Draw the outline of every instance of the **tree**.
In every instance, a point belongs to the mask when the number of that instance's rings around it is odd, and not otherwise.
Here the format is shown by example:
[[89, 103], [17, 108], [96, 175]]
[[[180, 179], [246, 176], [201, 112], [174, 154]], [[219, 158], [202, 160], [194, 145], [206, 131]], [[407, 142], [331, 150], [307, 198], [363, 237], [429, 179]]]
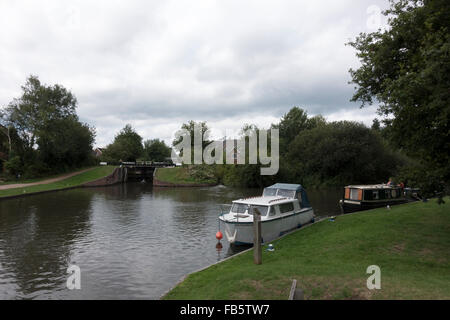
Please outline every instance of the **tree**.
[[155, 139], [151, 139], [153, 140], [146, 140], [144, 143], [144, 156], [146, 160], [156, 161], [159, 162], [167, 160], [165, 159], [171, 156], [171, 148], [167, 146], [163, 140]]
[[299, 182], [307, 185], [319, 185], [323, 183], [333, 185], [342, 185], [356, 183], [374, 183], [386, 181], [388, 177], [394, 175], [402, 163], [402, 158], [390, 150], [383, 142], [382, 137], [363, 125], [355, 122], [343, 121], [334, 122], [308, 130], [302, 131], [289, 146], [287, 155], [282, 162], [281, 177], [286, 181]]
[[316, 116], [309, 118], [308, 119], [307, 124], [307, 128], [309, 129], [313, 129], [317, 127], [324, 126], [327, 124], [326, 119], [321, 115], [316, 115]]
[[408, 154], [419, 158], [427, 164], [428, 170], [437, 170], [442, 179], [449, 181], [450, 177], [450, 21], [450, 2], [446, 0], [402, 0], [397, 2], [391, 1], [391, 8], [383, 13], [390, 16], [388, 30], [366, 34], [362, 32], [350, 45], [356, 49], [361, 65], [357, 70], [349, 69], [356, 91], [352, 100], [362, 102], [362, 107], [378, 102], [380, 115], [391, 116], [384, 121], [389, 138], [395, 145], [406, 150]]
[[109, 161], [134, 161], [143, 155], [142, 137], [134, 130], [130, 124], [128, 124], [116, 135], [113, 143], [107, 146], [103, 158]]
[[50, 122], [59, 119], [63, 119], [69, 117], [76, 117], [76, 111], [77, 101], [71, 92], [59, 85], [49, 86], [42, 85], [37, 76], [30, 76], [22, 88], [23, 93], [21, 97], [12, 101], [7, 108], [8, 121], [15, 127], [20, 137], [26, 144], [29, 149], [34, 147], [38, 136]]
[[308, 119], [307, 112], [301, 108], [297, 107], [293, 107], [292, 109], [281, 118], [280, 123], [271, 127], [279, 130], [280, 146], [281, 154], [285, 151], [287, 146], [292, 142], [299, 133], [299, 132], [308, 128]]
[[37, 142], [39, 146], [39, 159], [48, 166], [52, 168], [61, 167], [67, 168], [76, 167], [89, 162], [91, 156], [95, 133], [95, 129], [90, 127], [86, 124], [81, 123], [74, 117], [68, 117], [61, 119], [57, 119], [47, 123], [38, 137]]
[[0, 110], [0, 133], [2, 133], [6, 139], [7, 146], [6, 148], [8, 152], [8, 155], [10, 155], [12, 150], [11, 131], [11, 127], [9, 123], [8, 122], [7, 117], [4, 111]]
[[312, 129], [318, 126], [326, 125], [326, 119], [321, 115], [317, 115], [312, 117], [308, 117], [307, 111], [301, 108], [295, 106], [292, 108], [281, 118], [280, 123], [271, 126], [274, 129], [279, 129], [280, 149], [281, 154], [285, 154], [287, 150], [288, 145], [294, 140], [299, 133], [305, 130]]
[[[275, 183], [276, 175], [261, 175], [261, 170], [262, 166], [259, 160], [260, 153], [259, 136], [262, 130], [260, 130], [257, 125], [245, 123], [241, 129], [239, 134], [241, 139], [245, 142], [245, 149], [241, 150], [238, 150], [238, 153], [243, 152], [245, 155], [245, 164], [226, 165], [215, 171], [219, 171], [219, 177], [222, 183], [233, 186], [248, 187], [263, 187], [267, 185]], [[251, 140], [254, 140], [256, 144], [256, 157], [257, 163], [252, 164], [250, 160], [251, 155]], [[267, 145], [268, 152], [270, 152], [271, 141], [271, 136], [269, 133], [266, 138], [268, 138]]]
[[205, 148], [211, 141], [209, 141], [209, 136], [210, 132], [206, 122], [196, 122], [191, 120], [187, 123], [182, 124], [181, 129], [175, 133], [175, 137], [172, 143], [172, 145], [176, 151], [178, 151], [180, 156], [184, 155], [183, 154], [183, 150], [181, 150], [180, 145], [184, 138], [189, 138], [191, 147], [191, 156], [192, 162], [194, 159], [194, 149], [195, 139], [194, 141], [195, 136], [202, 137], [202, 153]]
[[49, 169], [56, 170], [84, 165], [91, 155], [95, 134], [94, 129], [80, 122], [76, 113], [77, 101], [72, 93], [58, 84], [51, 86], [42, 84], [36, 76], [29, 76], [22, 88], [22, 95], [14, 100], [3, 110], [2, 121], [8, 130], [9, 148], [9, 156], [19, 157], [14, 162], [14, 168], [21, 166], [26, 176], [33, 176], [38, 175]]
[[374, 118], [372, 124], [371, 129], [375, 131], [380, 132], [381, 130], [381, 125], [380, 121], [376, 118]]

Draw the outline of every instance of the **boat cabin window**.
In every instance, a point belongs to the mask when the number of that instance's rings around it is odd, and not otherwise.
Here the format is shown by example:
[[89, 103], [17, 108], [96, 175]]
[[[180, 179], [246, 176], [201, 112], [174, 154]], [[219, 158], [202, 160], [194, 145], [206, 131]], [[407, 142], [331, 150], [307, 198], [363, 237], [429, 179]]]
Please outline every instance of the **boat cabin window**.
[[396, 189], [392, 189], [394, 190], [391, 190], [391, 194], [392, 198], [397, 198], [399, 193], [398, 193]]
[[301, 205], [302, 200], [302, 196], [301, 192], [297, 192], [296, 197], [298, 200]]
[[294, 210], [294, 206], [292, 202], [288, 202], [290, 203], [286, 203], [279, 205], [280, 213], [284, 213], [293, 211]]
[[248, 209], [248, 205], [246, 204], [233, 203], [231, 210], [231, 212], [236, 213], [246, 213], [244, 212]]
[[348, 194], [348, 199], [353, 200], [362, 200], [362, 190], [360, 189], [352, 188]]
[[266, 216], [268, 212], [268, 206], [261, 206], [253, 205], [251, 206], [252, 210], [249, 211], [249, 213], [253, 213], [253, 209], [257, 209], [261, 214], [261, 216]]
[[276, 196], [277, 190], [278, 189], [270, 188], [265, 188], [263, 192], [263, 196]]
[[294, 198], [295, 196], [295, 191], [293, 190], [278, 189], [277, 195], [283, 197], [290, 198]]
[[276, 215], [275, 207], [273, 206], [271, 206], [269, 210], [269, 216], [273, 216]]
[[379, 198], [379, 191], [377, 190], [373, 190], [372, 197], [373, 200], [378, 200]]

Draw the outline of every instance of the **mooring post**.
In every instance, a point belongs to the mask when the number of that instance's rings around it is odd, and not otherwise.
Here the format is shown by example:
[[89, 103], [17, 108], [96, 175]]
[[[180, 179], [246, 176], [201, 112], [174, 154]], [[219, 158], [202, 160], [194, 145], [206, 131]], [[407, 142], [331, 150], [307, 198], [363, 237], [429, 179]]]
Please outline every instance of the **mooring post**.
[[261, 214], [259, 210], [254, 208], [253, 213], [253, 217], [254, 239], [254, 263], [258, 265], [262, 264], [262, 250], [261, 241], [262, 243], [261, 234]]

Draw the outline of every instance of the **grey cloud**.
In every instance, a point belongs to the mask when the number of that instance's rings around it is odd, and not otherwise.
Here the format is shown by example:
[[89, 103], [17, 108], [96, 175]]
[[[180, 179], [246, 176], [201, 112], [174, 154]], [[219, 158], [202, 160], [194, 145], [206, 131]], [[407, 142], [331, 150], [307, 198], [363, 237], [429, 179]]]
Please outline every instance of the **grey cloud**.
[[[351, 48], [345, 47], [344, 43], [362, 31], [366, 31], [367, 8], [374, 4], [386, 7], [388, 2], [382, 0], [309, 2], [295, 1], [218, 2], [202, 1], [189, 2], [167, 1], [55, 1], [42, 3], [7, 1], [0, 2], [0, 105], [5, 105], [15, 97], [28, 74], [36, 74], [47, 84], [59, 83], [68, 88], [77, 96], [82, 120], [98, 127], [98, 141], [103, 144], [128, 121], [142, 127], [143, 132], [167, 138], [170, 134], [169, 129], [190, 119], [206, 119], [226, 126], [242, 119], [250, 120], [259, 116], [279, 117], [295, 105], [305, 107], [310, 114], [336, 115], [348, 110], [357, 110], [359, 105], [349, 102], [353, 92], [352, 86], [347, 84], [349, 78], [348, 69], [358, 63]], [[159, 129], [144, 128], [140, 123], [146, 121]]]

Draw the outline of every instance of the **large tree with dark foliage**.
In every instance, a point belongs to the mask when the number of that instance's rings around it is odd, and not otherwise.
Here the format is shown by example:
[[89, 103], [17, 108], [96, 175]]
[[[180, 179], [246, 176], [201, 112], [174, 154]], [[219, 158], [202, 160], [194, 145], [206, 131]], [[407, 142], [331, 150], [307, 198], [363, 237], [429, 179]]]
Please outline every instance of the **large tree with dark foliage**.
[[301, 183], [307, 186], [324, 184], [335, 185], [343, 185], [355, 183], [379, 183], [386, 182], [391, 175], [395, 174], [404, 161], [403, 157], [387, 147], [379, 134], [359, 123], [346, 121], [324, 124], [313, 129], [301, 131], [289, 146], [288, 150], [280, 169], [280, 177], [287, 181]]
[[152, 139], [150, 140], [146, 140], [144, 143], [144, 156], [145, 160], [158, 161], [160, 162], [165, 161], [171, 156], [171, 148], [167, 146], [163, 140], [157, 139]]
[[42, 84], [36, 76], [30, 76], [22, 88], [22, 95], [14, 100], [5, 108], [3, 116], [10, 140], [9, 157], [14, 156], [15, 170], [19, 173], [24, 173], [28, 176], [38, 175], [48, 170], [58, 171], [69, 168], [85, 165], [90, 160], [95, 134], [94, 129], [80, 122], [76, 113], [77, 101], [74, 95], [68, 90], [58, 84], [51, 86]]
[[87, 163], [88, 160], [92, 153], [92, 146], [94, 142], [94, 129], [78, 121], [77, 117], [72, 116], [61, 119], [56, 119], [46, 124], [43, 129], [39, 134], [37, 141], [39, 148], [39, 156], [42, 162], [51, 168], [59, 167], [62, 168], [73, 168]]
[[111, 162], [124, 161], [135, 161], [142, 156], [143, 152], [143, 147], [142, 142], [143, 138], [138, 134], [130, 124], [128, 124], [116, 135], [112, 144], [108, 145], [102, 156], [103, 160]]
[[402, 0], [397, 2], [391, 1], [391, 8], [384, 13], [389, 17], [388, 30], [362, 34], [349, 44], [356, 49], [361, 65], [358, 69], [350, 71], [356, 91], [352, 100], [361, 102], [362, 106], [378, 102], [380, 114], [387, 116], [385, 122], [387, 135], [394, 144], [420, 160], [428, 172], [422, 175], [434, 175], [437, 181], [449, 181], [450, 177], [450, 19], [450, 0]]
[[288, 150], [288, 146], [296, 137], [301, 131], [312, 129], [318, 126], [324, 125], [326, 122], [325, 118], [321, 115], [317, 115], [313, 117], [308, 117], [307, 111], [299, 107], [294, 106], [283, 116], [278, 124], [273, 124], [272, 127], [274, 129], [279, 129], [280, 151], [281, 154], [285, 154]]

